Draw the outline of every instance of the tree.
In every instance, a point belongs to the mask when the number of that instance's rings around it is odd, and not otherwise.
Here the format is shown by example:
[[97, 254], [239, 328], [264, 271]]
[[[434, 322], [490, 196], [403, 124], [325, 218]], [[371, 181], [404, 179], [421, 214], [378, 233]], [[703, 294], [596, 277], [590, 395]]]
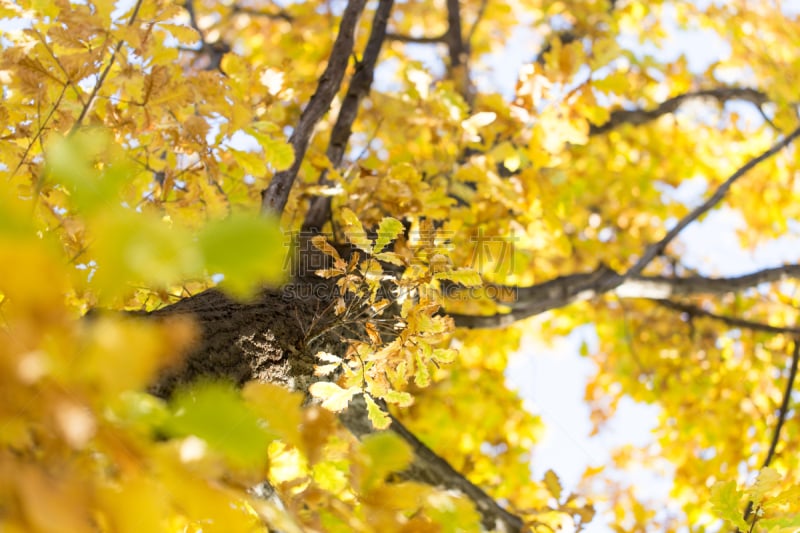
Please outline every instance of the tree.
[[[800, 19], [785, 6], [768, 2], [498, 2], [483, 0], [302, 2], [24, 1], [2, 3], [0, 162], [5, 179], [0, 200], [0, 290], [5, 341], [0, 348], [0, 524], [10, 531], [545, 531], [585, 527], [603, 501], [616, 531], [679, 530], [795, 531], [800, 528], [795, 379], [800, 355], [796, 264], [774, 264], [734, 277], [716, 276], [684, 260], [682, 230], [723, 206], [740, 221], [738, 245], [751, 251], [770, 241], [790, 243], [798, 220], [797, 84]], [[665, 460], [674, 468], [671, 511], [599, 468], [588, 469], [576, 494], [566, 494], [555, 471], [532, 480], [528, 464], [542, 424], [504, 384], [505, 365], [525, 333], [547, 342], [587, 324], [595, 327], [600, 344], [586, 353], [598, 367], [585, 393], [598, 432], [624, 396], [661, 407], [652, 449], [622, 449], [608, 470]], [[728, 55], [698, 70], [670, 52], [675, 32], [693, 30], [726, 44]], [[513, 27], [527, 37], [527, 57], [509, 94], [502, 95], [486, 80], [511, 68], [503, 58]], [[695, 205], [679, 199], [689, 181], [706, 189]]]

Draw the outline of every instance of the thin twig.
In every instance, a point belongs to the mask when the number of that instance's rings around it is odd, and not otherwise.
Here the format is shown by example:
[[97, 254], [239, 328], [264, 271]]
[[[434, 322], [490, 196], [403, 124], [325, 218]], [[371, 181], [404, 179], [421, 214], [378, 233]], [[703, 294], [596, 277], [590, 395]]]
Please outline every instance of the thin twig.
[[489, 0], [482, 0], [477, 13], [474, 21], [469, 30], [467, 35], [466, 42], [470, 45], [478, 26], [482, 19], [485, 13], [486, 8]]
[[33, 137], [25, 149], [20, 160], [14, 169], [10, 174], [7, 180], [8, 182], [15, 177], [19, 170], [24, 164], [30, 152], [36, 143], [44, 133], [44, 129], [59, 107], [69, 85], [65, 84], [55, 102], [51, 108], [48, 114], [40, 125]]
[[784, 138], [756, 157], [751, 159], [731, 175], [724, 183], [719, 186], [712, 196], [685, 216], [658, 242], [648, 247], [642, 256], [624, 275], [619, 284], [626, 278], [640, 274], [652, 261], [666, 249], [667, 245], [679, 235], [686, 227], [715, 206], [722, 200], [734, 183], [763, 161], [769, 159], [791, 143], [796, 138], [800, 135], [800, 126], [784, 137]]
[[61, 71], [65, 74], [66, 82], [73, 90], [76, 97], [81, 104], [84, 104], [82, 92], [72, 80], [71, 80], [69, 72], [67, 72], [63, 65], [54, 52], [43, 35], [36, 29], [32, 29], [33, 33], [37, 36], [40, 42]]
[[781, 405], [778, 414], [778, 419], [768, 452], [762, 466], [764, 468], [768, 467], [774, 457], [781, 431], [789, 411], [789, 405], [790, 399], [798, 369], [798, 362], [800, 359], [800, 341], [795, 338], [793, 348], [791, 365]]
[[733, 327], [775, 334], [785, 334], [800, 335], [800, 328], [785, 326], [774, 326], [760, 322], [753, 321], [714, 313], [697, 306], [668, 300], [654, 299], [653, 302], [665, 308], [680, 312], [685, 313], [691, 317], [700, 317], [707, 318], [721, 322]]
[[[120, 40], [115, 47], [112, 53], [108, 64], [99, 77], [88, 99], [83, 107], [76, 121], [70, 129], [67, 136], [72, 136], [81, 126], [84, 119], [93, 105], [98, 93], [103, 85], [105, 80], [116, 61], [117, 56], [124, 44], [124, 40]], [[127, 24], [129, 27], [133, 25], [144, 0], [137, 0], [132, 13]]]
[[[780, 434], [789, 410], [790, 397], [792, 393], [800, 359], [800, 339], [795, 338], [793, 342], [793, 347], [791, 364], [789, 374], [778, 414], [778, 420], [771, 440], [770, 447], [761, 468], [765, 468], [770, 465], [775, 453], [780, 438]], [[753, 511], [754, 501], [750, 500], [747, 505], [743, 514], [743, 519], [748, 522]], [[755, 525], [757, 521], [756, 517], [753, 517], [749, 531], [753, 531]], [[737, 533], [741, 531], [736, 528]]]

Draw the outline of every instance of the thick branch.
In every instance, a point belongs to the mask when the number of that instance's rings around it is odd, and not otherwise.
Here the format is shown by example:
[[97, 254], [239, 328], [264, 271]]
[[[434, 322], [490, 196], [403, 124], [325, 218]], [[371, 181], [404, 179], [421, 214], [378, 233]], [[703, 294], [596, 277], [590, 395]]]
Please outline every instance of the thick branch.
[[769, 101], [765, 94], [757, 90], [749, 88], [722, 87], [718, 88], [688, 92], [668, 99], [652, 109], [617, 110], [612, 112], [608, 121], [600, 125], [591, 125], [590, 130], [590, 135], [597, 135], [605, 133], [624, 124], [641, 125], [654, 120], [666, 114], [674, 113], [681, 105], [687, 101], [694, 99], [711, 98], [723, 103], [729, 100], [744, 100], [759, 106]]
[[688, 296], [700, 294], [709, 294], [718, 295], [736, 292], [755, 287], [764, 283], [773, 283], [793, 279], [800, 279], [800, 265], [790, 264], [761, 270], [752, 273], [739, 276], [720, 278], [697, 276], [678, 278], [659, 276], [636, 276], [629, 278], [614, 291], [618, 296], [626, 298], [641, 298], [664, 299], [676, 296]]
[[[327, 155], [334, 168], [341, 165], [348, 141], [352, 132], [352, 125], [358, 113], [359, 107], [363, 98], [368, 95], [374, 78], [374, 70], [384, 41], [386, 37], [386, 29], [394, 0], [381, 0], [375, 12], [370, 35], [363, 55], [362, 62], [358, 63], [331, 134]], [[319, 232], [326, 221], [330, 216], [331, 198], [326, 196], [313, 198], [303, 225], [303, 231]], [[319, 180], [321, 184], [331, 184], [327, 179], [327, 172], [323, 172]]]
[[473, 92], [469, 72], [468, 64], [469, 54], [468, 43], [466, 43], [463, 36], [459, 0], [447, 0], [448, 22], [448, 29], [445, 35], [445, 40], [448, 47], [450, 63], [450, 74], [454, 81], [460, 93], [467, 103], [471, 105], [473, 98]]
[[515, 296], [514, 301], [502, 303], [510, 308], [510, 312], [484, 316], [452, 315], [458, 327], [475, 328], [497, 328], [509, 326], [514, 322], [547, 311], [564, 307], [576, 301], [590, 299], [610, 291], [622, 298], [642, 298], [662, 300], [677, 296], [689, 296], [703, 294], [718, 295], [741, 291], [765, 283], [772, 283], [792, 279], [800, 279], [800, 265], [785, 265], [735, 277], [719, 278], [696, 276], [681, 278], [635, 275], [626, 278], [610, 269], [602, 267], [591, 273], [564, 276], [529, 287], [512, 287], [497, 285], [489, 285], [494, 293]]
[[467, 50], [462, 33], [459, 0], [447, 0], [448, 20], [448, 29], [445, 38], [449, 49], [450, 63], [451, 68], [455, 68], [467, 62]]
[[315, 126], [328, 110], [334, 97], [338, 91], [353, 50], [355, 30], [366, 0], [349, 0], [342, 17], [338, 34], [333, 46], [328, 64], [319, 81], [317, 89], [304, 110], [289, 140], [295, 151], [295, 161], [289, 169], [275, 174], [267, 188], [262, 191], [262, 212], [281, 214], [288, 200], [290, 191], [299, 170]]

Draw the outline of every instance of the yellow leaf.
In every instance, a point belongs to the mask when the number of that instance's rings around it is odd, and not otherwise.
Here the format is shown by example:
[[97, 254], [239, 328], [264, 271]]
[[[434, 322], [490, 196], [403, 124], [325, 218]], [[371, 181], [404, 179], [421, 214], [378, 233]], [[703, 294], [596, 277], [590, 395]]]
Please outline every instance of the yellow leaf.
[[229, 152], [234, 158], [238, 165], [248, 174], [255, 176], [263, 176], [266, 172], [266, 167], [263, 156], [257, 153], [242, 151], [231, 148], [229, 148]]
[[549, 493], [558, 501], [560, 500], [562, 489], [559, 478], [551, 468], [545, 472], [544, 481], [545, 485]]
[[398, 405], [400, 407], [408, 407], [414, 403], [414, 399], [412, 395], [404, 391], [400, 391], [392, 390], [383, 395], [383, 398], [386, 402]]
[[372, 253], [373, 248], [371, 240], [367, 236], [365, 231], [360, 221], [353, 211], [347, 208], [342, 208], [341, 215], [346, 225], [345, 233], [349, 241], [354, 245], [368, 254]]
[[200, 37], [196, 30], [188, 26], [165, 23], [161, 23], [157, 26], [169, 32], [176, 39], [182, 44], [187, 45], [191, 45], [199, 41]]
[[478, 287], [482, 285], [483, 281], [479, 274], [473, 270], [464, 268], [453, 271], [438, 272], [434, 277], [436, 279], [446, 279], [458, 283], [467, 287]]
[[267, 422], [270, 431], [275, 432], [283, 441], [292, 446], [300, 447], [303, 443], [300, 429], [303, 417], [302, 406], [304, 399], [302, 394], [273, 384], [254, 381], [246, 383], [242, 390], [242, 396], [254, 412]]
[[321, 381], [313, 384], [308, 388], [311, 395], [322, 400], [322, 407], [335, 412], [341, 411], [345, 409], [354, 395], [362, 391], [359, 387], [350, 387], [345, 390], [334, 383]]
[[387, 413], [381, 408], [369, 394], [364, 395], [367, 407], [368, 416], [374, 428], [381, 430], [388, 428], [391, 423], [391, 420]]
[[781, 475], [775, 470], [766, 466], [766, 468], [761, 469], [753, 486], [748, 490], [746, 492], [755, 504], [759, 504], [764, 498], [766, 494], [778, 486], [781, 480]]

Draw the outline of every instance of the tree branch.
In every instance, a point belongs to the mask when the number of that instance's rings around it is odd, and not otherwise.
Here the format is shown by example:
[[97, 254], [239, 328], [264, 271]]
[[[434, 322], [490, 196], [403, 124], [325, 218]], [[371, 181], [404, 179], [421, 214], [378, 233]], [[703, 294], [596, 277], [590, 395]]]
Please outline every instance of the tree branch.
[[421, 37], [417, 37], [389, 32], [386, 36], [387, 39], [405, 43], [424, 44], [438, 44], [446, 42], [447, 32], [438, 36], [428, 37], [423, 36]]
[[459, 0], [447, 0], [447, 7], [448, 29], [445, 35], [445, 40], [448, 47], [450, 62], [450, 74], [455, 83], [458, 90], [467, 103], [471, 106], [473, 98], [473, 92], [470, 79], [468, 66], [469, 54], [469, 48], [463, 37], [461, 19]]
[[[384, 41], [386, 37], [386, 29], [394, 0], [381, 0], [375, 12], [370, 35], [361, 61], [357, 65], [341, 107], [335, 124], [332, 131], [327, 151], [327, 155], [334, 169], [341, 166], [346, 147], [352, 132], [352, 125], [357, 115], [362, 99], [369, 94], [374, 76], [374, 70]], [[318, 233], [330, 216], [331, 198], [327, 196], [320, 196], [312, 199], [302, 229], [304, 231]], [[319, 179], [320, 184], [332, 184], [327, 178], [327, 171], [323, 171]]]
[[616, 110], [612, 112], [608, 121], [600, 125], [591, 125], [589, 135], [596, 135], [603, 134], [624, 124], [641, 125], [654, 120], [666, 114], [674, 113], [684, 102], [692, 99], [711, 98], [723, 103], [729, 100], [744, 100], [760, 106], [768, 101], [767, 95], [753, 88], [721, 87], [712, 89], [693, 91], [678, 95], [668, 99], [652, 109]]
[[545, 60], [545, 55], [552, 50], [553, 44], [553, 38], [559, 38], [562, 45], [567, 45], [579, 39], [578, 35], [571, 31], [570, 30], [558, 32], [550, 39], [547, 42], [536, 57], [534, 62], [540, 64], [544, 64]]
[[773, 283], [791, 279], [800, 280], [800, 265], [783, 265], [736, 277], [718, 278], [695, 276], [681, 278], [640, 275], [625, 277], [604, 266], [591, 273], [566, 275], [529, 287], [514, 287], [491, 284], [486, 286], [497, 294], [514, 295], [514, 301], [501, 303], [510, 308], [510, 312], [479, 316], [450, 314], [458, 327], [475, 328], [497, 328], [506, 327], [517, 321], [551, 310], [564, 307], [576, 301], [587, 300], [611, 291], [620, 298], [642, 298], [662, 300], [677, 296], [689, 296], [702, 294], [719, 295], [740, 291], [765, 283]]
[[339, 32], [334, 43], [328, 64], [318, 83], [317, 89], [302, 113], [297, 125], [289, 140], [294, 149], [295, 159], [291, 167], [274, 175], [268, 187], [262, 191], [262, 212], [269, 212], [280, 215], [287, 202], [291, 188], [297, 176], [315, 126], [328, 110], [333, 99], [338, 91], [353, 50], [355, 30], [367, 0], [349, 0], [341, 19]]
[[758, 156], [750, 160], [736, 171], [723, 183], [717, 189], [712, 196], [685, 216], [658, 242], [648, 247], [642, 256], [623, 276], [622, 282], [629, 277], [638, 275], [659, 255], [663, 253], [669, 243], [677, 237], [681, 231], [720, 202], [731, 187], [735, 182], [760, 163], [768, 159], [790, 144], [794, 139], [800, 136], [800, 126], [785, 137]]
[[[795, 338], [793, 345], [792, 357], [790, 369], [780, 408], [779, 407], [778, 419], [766, 458], [762, 464], [762, 468], [768, 467], [773, 459], [779, 440], [782, 427], [788, 414], [790, 399], [798, 369], [798, 363], [800, 360], [800, 340]], [[747, 505], [743, 514], [744, 522], [750, 522], [754, 504], [753, 500], [750, 500]], [[739, 533], [740, 529], [735, 529]], [[751, 520], [756, 520], [756, 517]]]
[[[480, 488], [471, 482], [421, 441], [397, 419], [390, 415], [391, 421], [390, 430], [399, 436], [409, 444], [414, 453], [414, 460], [408, 469], [400, 474], [402, 478], [427, 484], [433, 486], [461, 492], [473, 502], [482, 517], [482, 524], [488, 531], [521, 532], [524, 524], [522, 519], [506, 510]], [[340, 417], [345, 426], [358, 438], [375, 432], [367, 414], [365, 401], [361, 395], [351, 400], [347, 409]]]
[[232, 8], [232, 12], [235, 14], [242, 14], [252, 16], [263, 17], [275, 20], [283, 20], [287, 22], [293, 22], [294, 19], [285, 9], [281, 8], [275, 12], [268, 12], [242, 6], [236, 3]]
[[466, 38], [467, 45], [470, 46], [478, 26], [483, 18], [486, 8], [488, 4], [488, 0], [482, 0], [477, 12], [475, 19], [472, 24]]
[[[71, 136], [80, 129], [86, 116], [93, 106], [98, 94], [115, 62], [119, 53], [124, 45], [124, 41], [120, 40], [114, 48], [111, 55], [108, 63], [97, 80], [87, 100], [83, 106], [79, 115], [67, 134], [67, 136]], [[137, 18], [143, 2], [143, 0], [138, 0], [133, 7], [132, 12], [126, 25], [130, 27], [133, 25]]]
[[767, 468], [773, 459], [780, 436], [781, 431], [789, 411], [789, 404], [798, 369], [798, 363], [800, 359], [800, 342], [795, 338], [793, 349], [791, 364], [789, 374], [784, 392], [782, 402], [778, 414], [778, 419], [768, 452], [762, 466]]
[[[625, 274], [619, 274], [605, 267], [601, 267], [593, 273], [563, 276], [542, 284], [526, 288], [507, 287], [494, 285], [499, 294], [517, 294], [517, 301], [510, 305], [511, 312], [482, 316], [462, 315], [456, 314], [452, 315], [457, 326], [468, 328], [497, 328], [509, 326], [516, 321], [553, 309], [563, 307], [577, 300], [586, 300], [613, 290], [621, 297], [641, 297], [665, 299], [681, 290], [680, 282], [670, 278], [640, 277], [643, 271], [686, 227], [719, 203], [735, 182], [760, 163], [775, 155], [800, 135], [800, 126], [764, 152], [748, 161], [719, 186], [709, 198], [685, 216], [659, 241], [648, 246], [635, 264]], [[691, 278], [687, 278], [683, 285], [691, 285]], [[707, 287], [693, 293], [707, 292]], [[720, 97], [726, 93], [722, 90], [717, 90]], [[723, 292], [729, 292], [737, 289], [727, 289]]]
[[784, 326], [774, 326], [763, 323], [730, 316], [717, 314], [702, 308], [698, 306], [669, 300], [654, 299], [653, 302], [665, 308], [687, 314], [690, 317], [701, 317], [719, 321], [731, 327], [776, 334], [785, 334], [800, 335], [800, 328]]
[[200, 27], [197, 18], [194, 4], [194, 0], [185, 0], [184, 7], [189, 16], [190, 25], [199, 35], [201, 47], [197, 50], [186, 48], [181, 48], [181, 50], [194, 52], [199, 55], [203, 55], [207, 57], [209, 62], [204, 70], [220, 70], [221, 61], [224, 55], [232, 50], [229, 44], [221, 40], [210, 43], [206, 40], [206, 36]]

